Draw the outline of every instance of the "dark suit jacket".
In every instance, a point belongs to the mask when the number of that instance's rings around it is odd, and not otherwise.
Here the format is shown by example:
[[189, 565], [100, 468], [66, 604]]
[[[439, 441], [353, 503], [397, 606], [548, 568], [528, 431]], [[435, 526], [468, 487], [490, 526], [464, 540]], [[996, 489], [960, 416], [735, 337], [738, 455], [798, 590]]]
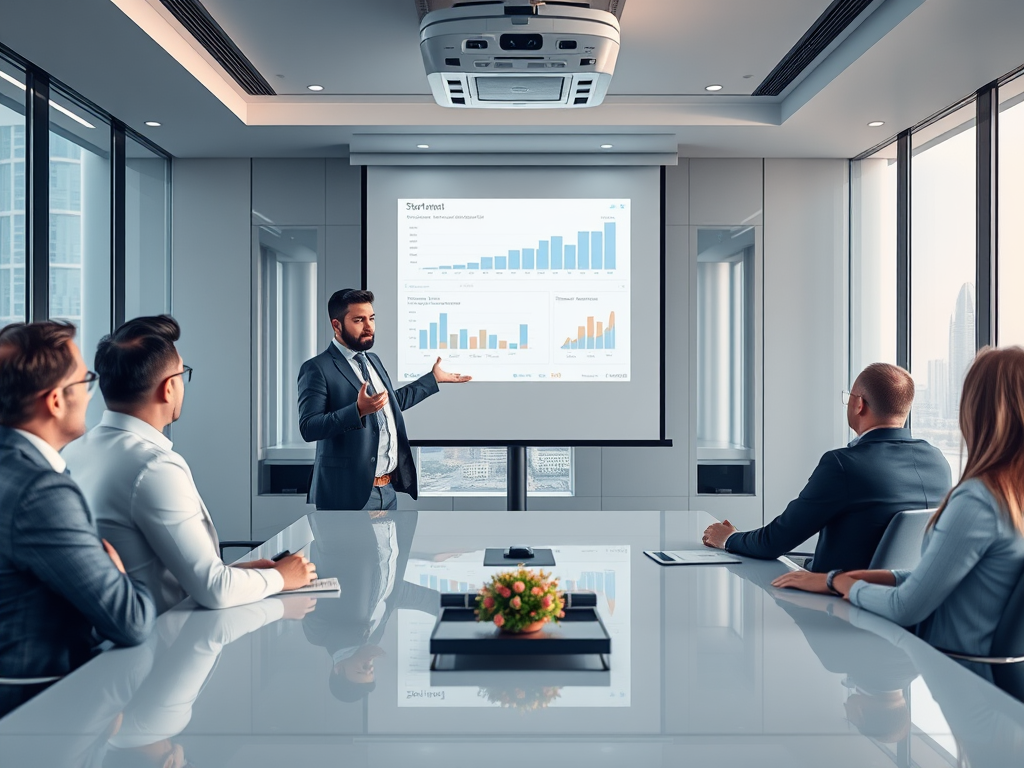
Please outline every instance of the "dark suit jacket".
[[[349, 363], [332, 342], [325, 351], [303, 364], [298, 375], [298, 401], [300, 433], [306, 442], [317, 441], [314, 469], [307, 500], [319, 509], [360, 510], [370, 497], [376, 472], [379, 434], [375, 414], [360, 419], [356, 402], [362, 384]], [[439, 390], [432, 372], [395, 391], [378, 356], [367, 352], [367, 358], [385, 384], [393, 410], [398, 434], [398, 465], [391, 478], [394, 488], [417, 498], [417, 481], [415, 465], [401, 413]]]
[[26, 678], [64, 675], [89, 659], [97, 642], [92, 630], [119, 645], [137, 645], [147, 637], [157, 616], [150, 594], [118, 571], [102, 547], [93, 516], [72, 477], [57, 473], [33, 445], [12, 429], [0, 427], [0, 628], [0, 677]]
[[774, 559], [789, 552], [816, 533], [820, 534], [813, 559], [808, 565], [809, 571], [824, 572], [838, 568], [846, 570], [867, 568], [887, 525], [898, 511], [937, 507], [951, 487], [949, 464], [938, 450], [925, 441], [913, 439], [908, 429], [885, 428], [868, 432], [853, 446], [830, 451], [824, 454], [805, 487], [776, 520], [761, 529], [733, 534], [725, 545], [728, 552], [757, 558]]

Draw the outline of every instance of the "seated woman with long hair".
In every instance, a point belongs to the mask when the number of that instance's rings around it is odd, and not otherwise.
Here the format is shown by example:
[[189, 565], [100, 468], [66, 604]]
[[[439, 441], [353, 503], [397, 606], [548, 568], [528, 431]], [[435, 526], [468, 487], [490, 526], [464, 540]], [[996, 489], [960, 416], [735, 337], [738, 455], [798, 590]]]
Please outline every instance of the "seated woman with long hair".
[[[958, 419], [968, 455], [963, 475], [929, 522], [920, 563], [910, 571], [867, 570], [833, 573], [832, 590], [856, 605], [913, 630], [917, 635], [939, 649], [975, 655], [988, 655], [994, 633], [1011, 594], [1024, 574], [1024, 348], [1014, 347], [1002, 349], [983, 348], [965, 377]], [[825, 575], [794, 571], [777, 578], [772, 585], [828, 594]], [[986, 668], [978, 671], [990, 678]]]

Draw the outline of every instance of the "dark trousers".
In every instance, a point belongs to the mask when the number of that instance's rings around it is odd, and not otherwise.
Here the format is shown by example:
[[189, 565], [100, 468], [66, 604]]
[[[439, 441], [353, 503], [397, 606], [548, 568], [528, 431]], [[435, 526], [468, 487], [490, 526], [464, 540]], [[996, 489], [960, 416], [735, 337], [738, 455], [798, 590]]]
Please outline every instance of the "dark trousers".
[[362, 509], [369, 511], [392, 511], [397, 510], [397, 495], [392, 485], [388, 485], [372, 488], [370, 496], [368, 500]]

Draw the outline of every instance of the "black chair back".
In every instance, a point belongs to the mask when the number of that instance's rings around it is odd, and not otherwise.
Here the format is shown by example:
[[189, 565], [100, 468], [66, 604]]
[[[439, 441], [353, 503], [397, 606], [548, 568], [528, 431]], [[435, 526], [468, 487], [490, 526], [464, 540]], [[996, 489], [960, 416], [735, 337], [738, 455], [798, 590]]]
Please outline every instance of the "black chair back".
[[[995, 657], [1017, 658], [1024, 657], [1024, 574], [1022, 574], [1003, 611], [1002, 618], [995, 631], [990, 656]], [[1024, 701], [1024, 662], [1007, 664], [993, 664], [992, 669], [995, 683], [1012, 696]]]

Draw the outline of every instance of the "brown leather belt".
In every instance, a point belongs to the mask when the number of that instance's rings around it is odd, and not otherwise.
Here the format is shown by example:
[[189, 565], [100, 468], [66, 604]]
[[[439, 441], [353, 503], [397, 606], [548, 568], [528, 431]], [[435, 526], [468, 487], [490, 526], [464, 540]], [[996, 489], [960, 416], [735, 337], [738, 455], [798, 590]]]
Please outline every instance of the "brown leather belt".
[[390, 484], [391, 478], [389, 474], [385, 474], [374, 478], [373, 485], [375, 487], [381, 487]]

